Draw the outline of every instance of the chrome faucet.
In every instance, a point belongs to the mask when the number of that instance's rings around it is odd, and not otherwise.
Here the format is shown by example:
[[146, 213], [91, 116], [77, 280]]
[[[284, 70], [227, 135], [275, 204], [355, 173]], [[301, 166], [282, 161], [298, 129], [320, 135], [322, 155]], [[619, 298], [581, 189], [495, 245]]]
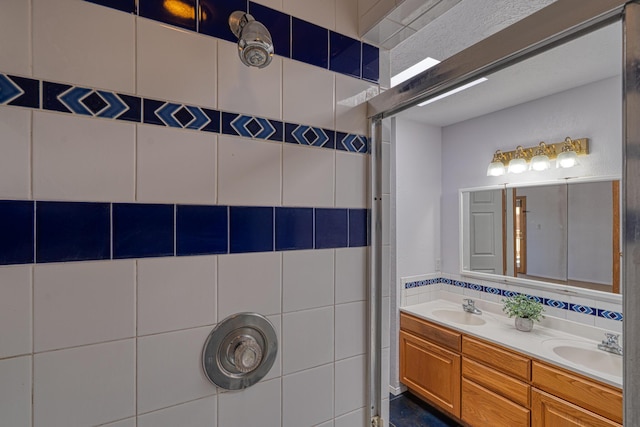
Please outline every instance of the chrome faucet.
[[601, 341], [603, 342], [596, 347], [601, 350], [619, 355], [623, 355], [623, 350], [619, 343], [619, 334], [609, 333], [605, 333], [606, 338]]
[[483, 312], [476, 307], [475, 306], [475, 301], [472, 299], [464, 299], [465, 304], [464, 302], [462, 305], [464, 311], [470, 313], [479, 315]]

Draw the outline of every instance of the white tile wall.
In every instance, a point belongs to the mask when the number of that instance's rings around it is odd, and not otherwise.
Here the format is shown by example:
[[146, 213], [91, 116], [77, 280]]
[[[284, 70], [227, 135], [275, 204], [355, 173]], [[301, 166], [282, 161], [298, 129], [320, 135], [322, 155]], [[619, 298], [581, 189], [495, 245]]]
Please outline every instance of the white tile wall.
[[56, 81], [133, 93], [135, 89], [135, 19], [133, 15], [107, 8], [97, 7], [91, 3], [74, 0], [60, 0], [53, 2], [49, 0], [32, 0], [33, 25], [33, 73], [35, 77]]
[[357, 357], [335, 362], [335, 415], [342, 415], [363, 407], [366, 403], [367, 388], [366, 386], [367, 382], [366, 369], [367, 364], [365, 356], [357, 356]]
[[308, 147], [289, 144], [285, 144], [283, 148], [283, 206], [301, 206], [334, 207], [335, 153], [331, 150], [318, 148], [312, 149]]
[[1, 417], [0, 421], [1, 425], [9, 427], [31, 427], [31, 393], [32, 373], [31, 369], [32, 361], [31, 355], [22, 357], [0, 360], [0, 399], [0, 411]]
[[284, 59], [283, 64], [283, 116], [287, 121], [332, 129], [334, 124], [334, 73], [306, 64], [292, 60]]
[[[139, 416], [137, 427], [217, 427], [217, 404], [215, 396], [204, 398], [164, 409]], [[221, 427], [226, 424], [220, 423]]]
[[33, 196], [37, 200], [112, 201], [134, 201], [135, 181], [135, 125], [127, 123], [76, 117], [46, 112], [33, 112]]
[[349, 133], [355, 133], [364, 135], [368, 135], [367, 105], [366, 101], [377, 94], [377, 85], [355, 78], [342, 75], [336, 75], [336, 86], [335, 90], [336, 94], [336, 120], [335, 124], [337, 130]]
[[253, 205], [272, 206], [281, 204], [282, 144], [222, 136], [218, 136], [218, 203], [234, 205]]
[[220, 426], [230, 426], [234, 425], [241, 426], [281, 427], [281, 408], [282, 404], [281, 391], [281, 379], [278, 378], [267, 381], [263, 381], [251, 387], [241, 391], [227, 392], [220, 394], [218, 404], [219, 415], [218, 422]]
[[216, 196], [216, 174], [217, 136], [204, 132], [188, 132], [151, 125], [139, 125], [137, 131], [137, 201], [149, 203], [170, 203], [215, 204]]
[[332, 362], [334, 355], [334, 307], [329, 307], [296, 312], [283, 315], [283, 340], [282, 344], [283, 374], [288, 374]]
[[364, 354], [366, 350], [367, 336], [361, 332], [367, 328], [367, 306], [365, 301], [336, 305], [335, 308], [335, 359], [338, 360], [357, 355]]
[[218, 48], [218, 64], [219, 74], [218, 78], [219, 92], [219, 108], [224, 111], [239, 112], [245, 114], [277, 119], [282, 118], [282, 58], [275, 55], [268, 67], [260, 69], [246, 66], [239, 60], [237, 44], [223, 41], [219, 41]]
[[251, 253], [218, 256], [218, 322], [230, 315], [239, 312], [256, 312], [266, 316], [281, 313], [281, 292], [282, 284], [281, 253]]
[[64, 263], [56, 264], [39, 264], [34, 267], [34, 342], [35, 351], [43, 351], [133, 337], [135, 336], [135, 261], [130, 260], [125, 261]]
[[[180, 425], [192, 427], [239, 427], [247, 425], [326, 426], [337, 426], [358, 425], [364, 415], [357, 395], [336, 395], [336, 356], [343, 358], [339, 367], [345, 369], [364, 353], [367, 247], [327, 250], [51, 264], [0, 267], [0, 425], [12, 427], [102, 426], [117, 427]], [[0, 198], [6, 199], [318, 207], [366, 207], [366, 157], [331, 150], [270, 142], [2, 106], [0, 110]], [[367, 133], [364, 104], [338, 103], [343, 99], [358, 97], [373, 85], [278, 56], [267, 69], [245, 68], [238, 59], [234, 44], [167, 26], [82, 0], [6, 0], [0, 19], [0, 72], [208, 107], [354, 133]], [[274, 324], [280, 345], [274, 366], [260, 384], [242, 392], [221, 393], [204, 378], [200, 361], [203, 343], [216, 322], [242, 310], [263, 313]], [[357, 0], [309, 1], [257, 0], [262, 4], [357, 38]]]
[[324, 422], [333, 418], [334, 372], [334, 364], [328, 364], [323, 366], [286, 376], [282, 378], [283, 400], [283, 427], [313, 426]]
[[135, 339], [126, 340], [37, 354], [34, 357], [34, 427], [59, 427], [96, 425], [126, 418], [135, 415]]
[[216, 107], [217, 41], [207, 36], [169, 26], [143, 18], [138, 17], [136, 31], [136, 72], [137, 94], [147, 97], [152, 97], [201, 106]]
[[367, 193], [369, 172], [368, 163], [370, 159], [368, 157], [353, 153], [338, 152], [336, 154], [336, 206], [340, 207], [361, 208], [366, 208], [368, 204], [368, 195]]
[[367, 279], [368, 251], [366, 247], [359, 247], [357, 248], [346, 248], [336, 249], [336, 257], [335, 300], [336, 304], [357, 301], [362, 301], [366, 299], [367, 291]]
[[31, 353], [32, 343], [32, 275], [30, 266], [9, 266], [0, 268], [0, 335], [2, 339], [0, 347], [0, 359], [2, 358]]
[[282, 0], [283, 4], [284, 12], [320, 26], [331, 29], [335, 29], [335, 5], [334, 1], [329, 1], [319, 2], [312, 0]]
[[334, 249], [322, 250], [292, 251], [283, 253], [283, 312], [288, 312], [333, 305], [334, 301]]
[[13, 198], [22, 199], [30, 199], [31, 191], [31, 145], [30, 141], [31, 131], [31, 112], [26, 110], [9, 108], [0, 108], [0, 145], [0, 180], [0, 197], [9, 199]]
[[31, 38], [30, 3], [22, 0], [6, 0], [3, 4], [3, 12], [0, 16], [0, 38], [4, 41], [0, 46], [0, 69], [7, 72], [25, 76], [31, 75]]
[[140, 414], [216, 394], [216, 387], [208, 381], [203, 372], [201, 358], [202, 348], [207, 337], [213, 328], [209, 327], [192, 329], [138, 338], [137, 351], [137, 409]]
[[137, 261], [138, 265], [138, 335], [144, 335], [206, 325], [216, 324], [216, 256], [199, 256], [189, 257], [142, 259]]
[[[365, 426], [368, 424], [368, 420], [366, 418], [366, 412], [364, 409], [360, 409], [347, 414], [337, 417], [334, 422], [334, 427], [342, 427]], [[388, 421], [388, 418], [382, 418], [384, 419]]]

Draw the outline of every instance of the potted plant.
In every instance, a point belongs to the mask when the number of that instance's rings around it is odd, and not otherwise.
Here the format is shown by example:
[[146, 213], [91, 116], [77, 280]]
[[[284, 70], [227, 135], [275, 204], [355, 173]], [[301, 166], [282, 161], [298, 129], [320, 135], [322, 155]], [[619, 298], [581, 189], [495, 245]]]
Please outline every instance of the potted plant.
[[509, 318], [515, 317], [515, 325], [517, 330], [528, 332], [532, 330], [534, 321], [539, 321], [544, 310], [542, 303], [539, 302], [525, 294], [518, 294], [506, 299], [502, 299], [503, 304], [503, 311], [507, 314]]

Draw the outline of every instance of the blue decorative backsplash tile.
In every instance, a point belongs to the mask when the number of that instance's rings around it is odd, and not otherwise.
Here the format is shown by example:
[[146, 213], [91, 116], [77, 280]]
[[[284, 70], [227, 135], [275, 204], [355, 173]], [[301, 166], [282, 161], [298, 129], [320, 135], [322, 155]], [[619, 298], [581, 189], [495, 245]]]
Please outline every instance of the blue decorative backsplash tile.
[[113, 207], [113, 259], [169, 256], [174, 254], [174, 205], [150, 204], [116, 203]]
[[230, 253], [257, 252], [266, 252], [274, 250], [274, 208], [270, 207], [242, 207], [232, 206], [229, 213], [230, 231]]
[[0, 264], [22, 264], [34, 262], [34, 202], [30, 201], [0, 201], [0, 246]]
[[275, 239], [275, 247], [277, 251], [290, 250], [313, 249], [313, 208], [299, 208], [277, 207], [275, 210], [275, 228], [276, 232]]
[[[246, 12], [248, 7], [247, 0], [199, 0], [200, 9], [199, 18], [199, 32], [211, 36], [233, 42], [237, 42], [237, 38], [231, 31], [228, 20], [231, 13], [238, 10]], [[272, 29], [267, 27], [270, 31]]]
[[292, 46], [291, 57], [296, 60], [323, 68], [328, 68], [329, 42], [328, 36], [329, 30], [303, 20], [293, 17], [292, 20]]
[[332, 31], [330, 31], [330, 55], [329, 70], [359, 78], [361, 77], [361, 69], [362, 65], [361, 56], [361, 42], [351, 38]]
[[263, 24], [270, 32], [274, 46], [275, 54], [287, 58], [291, 58], [291, 16], [254, 2], [249, 2], [249, 12], [255, 19]]
[[320, 249], [346, 247], [348, 246], [348, 209], [327, 209], [316, 209], [315, 216], [315, 248]]
[[349, 209], [349, 247], [359, 247], [368, 245], [368, 209]]
[[208, 254], [221, 254], [228, 253], [228, 206], [210, 206], [178, 205], [176, 209], [176, 252], [177, 256]]
[[[590, 315], [616, 321], [623, 321], [623, 313], [608, 310], [598, 309], [586, 306], [562, 301], [553, 299], [549, 299], [533, 295], [526, 294], [528, 297], [545, 305], [559, 309], [568, 310], [587, 315]], [[434, 278], [434, 279], [406, 282], [403, 288], [410, 289], [440, 283], [455, 286], [507, 297], [512, 297], [520, 294], [518, 292], [501, 289], [489, 286], [484, 286], [477, 284], [443, 278]]]
[[377, 47], [370, 45], [366, 43], [362, 43], [362, 79], [377, 83], [379, 80], [379, 50]]
[[36, 262], [42, 263], [110, 259], [110, 205], [106, 203], [60, 202], [36, 202]]
[[245, 115], [232, 113], [222, 112], [222, 133], [235, 136], [276, 141], [283, 141], [283, 122]]
[[139, 14], [140, 16], [193, 31], [196, 31], [196, 10], [197, 4], [196, 0], [166, 0], [162, 1], [156, 0], [138, 0]]
[[136, 13], [135, 0], [87, 0], [89, 2], [116, 9], [129, 13]]
[[0, 104], [40, 108], [40, 86], [42, 86], [42, 109], [88, 117], [135, 122], [188, 130], [219, 133], [241, 137], [291, 143], [366, 154], [369, 152], [369, 139], [363, 135], [352, 134], [300, 124], [290, 123], [256, 116], [220, 111], [198, 106], [140, 97], [113, 92], [52, 82], [16, 77], [0, 73]]
[[313, 146], [327, 148], [335, 148], [335, 131], [310, 126], [287, 123], [285, 125], [285, 133], [284, 138], [286, 142], [296, 144]]

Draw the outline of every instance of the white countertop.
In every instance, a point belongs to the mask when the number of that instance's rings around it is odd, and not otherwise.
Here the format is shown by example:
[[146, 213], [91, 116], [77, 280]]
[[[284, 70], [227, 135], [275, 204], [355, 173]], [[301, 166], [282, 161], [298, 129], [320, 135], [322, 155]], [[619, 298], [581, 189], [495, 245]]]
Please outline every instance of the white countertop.
[[[424, 303], [402, 307], [401, 311], [447, 327], [512, 349], [540, 360], [546, 361], [611, 385], [622, 388], [622, 357], [599, 350], [597, 346], [604, 337], [605, 330], [560, 319], [545, 318], [544, 325], [536, 322], [531, 332], [522, 332], [515, 329], [513, 318], [509, 318], [501, 312], [501, 305], [484, 301], [476, 301], [476, 306], [484, 312], [479, 316], [487, 322], [481, 325], [472, 325], [456, 323], [438, 318], [433, 312], [439, 310], [453, 310], [462, 312], [461, 299], [460, 303], [443, 299], [439, 299]], [[568, 360], [560, 356], [553, 351], [554, 346], [567, 345], [597, 351], [593, 356], [604, 359], [598, 363], [600, 367], [605, 365], [616, 374], [619, 368], [619, 375], [614, 375], [609, 372], [604, 372]]]

